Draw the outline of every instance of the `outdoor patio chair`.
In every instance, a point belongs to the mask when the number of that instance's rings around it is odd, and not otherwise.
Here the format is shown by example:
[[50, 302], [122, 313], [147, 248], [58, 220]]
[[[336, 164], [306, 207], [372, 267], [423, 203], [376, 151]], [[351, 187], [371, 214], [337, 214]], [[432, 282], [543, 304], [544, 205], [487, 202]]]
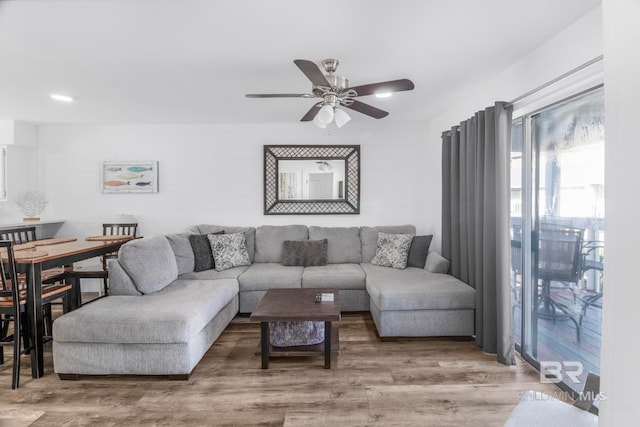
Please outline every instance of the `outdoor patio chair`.
[[[600, 272], [604, 272], [604, 261], [601, 252], [604, 248], [604, 242], [598, 241], [586, 241], [583, 246], [581, 268], [581, 278], [589, 271], [593, 270]], [[579, 324], [581, 325], [589, 307], [602, 308], [602, 284], [596, 284], [595, 289], [579, 289], [574, 292], [575, 299], [580, 305], [580, 311]]]
[[521, 301], [522, 283], [522, 244], [521, 240], [511, 239], [511, 263], [512, 279], [511, 283], [512, 299], [512, 307], [515, 313], [516, 307], [520, 305]]
[[[575, 302], [575, 288], [582, 277], [581, 271], [583, 239], [584, 230], [556, 224], [543, 223], [540, 228], [539, 237], [538, 268], [538, 278], [542, 284], [542, 288], [539, 297], [540, 304], [538, 317], [543, 318], [571, 320], [575, 324], [577, 341], [580, 342], [580, 330], [579, 313], [567, 304], [566, 299], [561, 299], [558, 291], [570, 291]], [[552, 288], [551, 282], [558, 283], [560, 287]]]

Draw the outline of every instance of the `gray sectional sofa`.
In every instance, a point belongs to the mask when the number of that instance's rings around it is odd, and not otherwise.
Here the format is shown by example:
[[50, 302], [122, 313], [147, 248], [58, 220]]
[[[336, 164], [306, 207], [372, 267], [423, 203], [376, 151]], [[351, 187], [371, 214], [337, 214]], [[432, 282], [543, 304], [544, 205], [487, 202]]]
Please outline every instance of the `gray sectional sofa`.
[[[342, 312], [370, 310], [380, 337], [467, 336], [474, 335], [475, 289], [447, 274], [448, 262], [433, 251], [428, 254], [425, 268], [409, 267], [402, 270], [372, 265], [379, 232], [415, 234], [415, 227], [410, 225], [383, 227], [321, 227], [300, 225], [245, 227], [197, 225], [180, 234], [158, 235], [128, 242], [121, 248], [118, 259], [110, 262], [110, 295], [59, 317], [53, 324], [53, 346], [54, 370], [63, 378], [73, 378], [80, 375], [126, 374], [188, 376], [237, 313], [251, 313], [267, 290], [273, 288], [334, 288], [339, 290]], [[228, 234], [241, 232], [245, 235], [250, 264], [221, 271], [214, 270], [194, 271], [195, 259], [188, 235], [221, 232]], [[322, 266], [285, 266], [281, 264], [283, 242], [287, 240], [300, 241], [328, 239], [327, 264]]]

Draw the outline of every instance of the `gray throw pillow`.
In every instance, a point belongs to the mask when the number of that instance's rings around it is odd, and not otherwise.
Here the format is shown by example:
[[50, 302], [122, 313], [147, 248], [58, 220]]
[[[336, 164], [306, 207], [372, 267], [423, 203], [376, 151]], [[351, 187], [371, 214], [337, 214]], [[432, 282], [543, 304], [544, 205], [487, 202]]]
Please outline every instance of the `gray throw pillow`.
[[282, 253], [282, 264], [286, 266], [326, 266], [328, 258], [328, 239], [317, 240], [297, 241], [286, 240], [283, 242]]
[[372, 260], [371, 264], [399, 269], [403, 269], [406, 268], [409, 249], [413, 238], [413, 234], [389, 234], [381, 232], [378, 235], [376, 254]]
[[427, 235], [425, 236], [414, 236], [410, 247], [407, 262], [407, 266], [411, 267], [424, 268], [425, 264], [429, 251], [430, 244], [434, 235]]
[[246, 242], [246, 237], [244, 232], [228, 234], [207, 234], [209, 240], [214, 260], [214, 267], [216, 271], [221, 271], [240, 266], [249, 265], [251, 264]]
[[[207, 234], [193, 234], [188, 236], [194, 255], [194, 267], [193, 271], [197, 272], [214, 269], [214, 260], [210, 241]], [[219, 231], [211, 234], [223, 234], [225, 231]]]

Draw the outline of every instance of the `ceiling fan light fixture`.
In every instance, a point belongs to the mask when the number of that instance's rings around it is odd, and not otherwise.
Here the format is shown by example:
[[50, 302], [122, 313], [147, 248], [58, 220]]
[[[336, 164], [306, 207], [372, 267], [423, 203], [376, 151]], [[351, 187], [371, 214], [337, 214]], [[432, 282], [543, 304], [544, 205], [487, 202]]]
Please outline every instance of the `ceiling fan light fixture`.
[[350, 121], [352, 119], [351, 118], [347, 112], [341, 109], [336, 108], [334, 114], [335, 122], [338, 128], [340, 128]]
[[334, 117], [334, 110], [333, 106], [329, 104], [325, 104], [320, 110], [317, 115], [318, 120], [325, 124], [325, 125], [330, 123], [333, 121]]
[[323, 122], [319, 119], [319, 115], [316, 115], [312, 122], [317, 126], [322, 129], [325, 129], [327, 125], [327, 124]]
[[323, 128], [336, 119], [336, 127], [341, 127], [351, 119], [347, 114], [337, 113], [339, 107], [345, 107], [375, 119], [382, 119], [390, 113], [360, 101], [356, 98], [371, 95], [376, 95], [380, 98], [385, 98], [396, 92], [413, 90], [415, 86], [409, 79], [399, 79], [350, 87], [349, 80], [335, 73], [339, 63], [337, 59], [326, 59], [319, 63], [302, 59], [295, 59], [293, 62], [312, 84], [311, 93], [279, 93], [245, 94], [249, 98], [320, 98], [321, 100], [313, 105], [299, 121], [306, 122], [312, 121]]

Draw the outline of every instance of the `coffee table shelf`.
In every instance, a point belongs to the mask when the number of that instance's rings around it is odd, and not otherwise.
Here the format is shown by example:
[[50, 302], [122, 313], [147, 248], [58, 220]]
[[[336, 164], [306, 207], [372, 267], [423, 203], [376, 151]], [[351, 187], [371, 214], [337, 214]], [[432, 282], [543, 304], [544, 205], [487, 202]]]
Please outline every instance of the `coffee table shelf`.
[[[279, 357], [286, 357], [323, 355], [326, 369], [331, 369], [331, 353], [339, 353], [339, 333], [338, 328], [332, 328], [332, 322], [341, 320], [339, 296], [338, 290], [334, 289], [314, 288], [295, 288], [291, 289], [271, 289], [267, 291], [249, 318], [253, 321], [261, 323], [261, 342], [257, 354], [261, 355], [263, 369], [268, 369], [270, 356]], [[307, 346], [285, 347], [274, 347], [269, 342], [269, 323], [278, 321], [321, 321], [325, 323], [325, 339], [328, 334], [332, 338], [321, 343]], [[333, 301], [315, 302], [315, 296], [324, 293], [331, 293], [335, 296]]]
[[[269, 347], [269, 357], [295, 357], [324, 356], [324, 341], [320, 343], [312, 345], [285, 347], [277, 347], [270, 344]], [[331, 353], [339, 354], [340, 350], [339, 345], [339, 326], [333, 325], [331, 333]], [[262, 354], [260, 346], [259, 344], [255, 354], [256, 355], [260, 355]]]

